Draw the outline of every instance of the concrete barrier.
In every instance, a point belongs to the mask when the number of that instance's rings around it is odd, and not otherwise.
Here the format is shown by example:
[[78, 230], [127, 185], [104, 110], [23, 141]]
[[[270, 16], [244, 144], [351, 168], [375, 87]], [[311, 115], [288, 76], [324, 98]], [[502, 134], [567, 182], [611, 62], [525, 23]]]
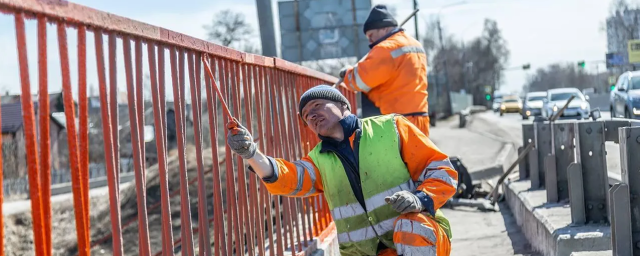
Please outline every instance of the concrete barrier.
[[558, 203], [552, 204], [546, 203], [546, 190], [530, 190], [531, 185], [529, 180], [506, 182], [503, 187], [507, 203], [512, 211], [518, 224], [534, 249], [546, 256], [572, 256], [574, 252], [597, 251], [604, 251], [611, 250], [611, 234], [609, 225], [603, 224], [596, 224], [577, 226], [572, 226], [570, 209], [568, 203]]

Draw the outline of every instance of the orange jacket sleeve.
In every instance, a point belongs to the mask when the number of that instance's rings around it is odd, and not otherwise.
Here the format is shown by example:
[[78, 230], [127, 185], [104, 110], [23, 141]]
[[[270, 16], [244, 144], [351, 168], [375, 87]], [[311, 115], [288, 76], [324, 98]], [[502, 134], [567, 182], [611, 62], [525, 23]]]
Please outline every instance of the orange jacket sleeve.
[[274, 176], [263, 178], [263, 181], [268, 191], [274, 195], [280, 195], [292, 197], [304, 197], [317, 195], [323, 192], [323, 186], [319, 171], [309, 156], [305, 156], [301, 160], [290, 162], [280, 158], [267, 157], [274, 169]]
[[457, 189], [458, 176], [456, 171], [446, 155], [437, 148], [430, 139], [426, 136], [414, 125], [402, 116], [397, 116], [395, 120], [399, 134], [401, 146], [401, 154], [413, 180], [416, 184], [417, 190], [422, 192], [428, 196], [433, 202], [433, 210], [435, 211], [444, 205], [448, 199], [454, 195]]
[[394, 63], [390, 51], [382, 47], [374, 47], [367, 56], [366, 56], [353, 67], [348, 69], [345, 74], [344, 82], [350, 90], [352, 90], [367, 93], [372, 89], [386, 82], [394, 72]]

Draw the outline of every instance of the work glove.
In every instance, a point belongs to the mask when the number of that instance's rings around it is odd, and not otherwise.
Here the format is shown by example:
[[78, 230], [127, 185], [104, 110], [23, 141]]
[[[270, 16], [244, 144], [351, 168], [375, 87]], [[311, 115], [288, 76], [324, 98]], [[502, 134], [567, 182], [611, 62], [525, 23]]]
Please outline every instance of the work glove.
[[389, 197], [385, 197], [385, 201], [392, 206], [393, 209], [402, 214], [411, 213], [413, 212], [418, 213], [427, 210], [433, 217], [436, 213], [433, 211], [433, 207], [425, 207], [422, 201], [432, 199], [427, 196], [422, 200], [419, 196], [411, 192], [407, 191], [399, 191]]
[[351, 68], [351, 66], [346, 66], [340, 70], [339, 77], [343, 79], [344, 79], [344, 78], [346, 74], [347, 70]]
[[257, 146], [248, 130], [244, 127], [235, 119], [234, 119], [227, 124], [228, 133], [227, 134], [227, 142], [232, 151], [239, 155], [244, 159], [250, 159], [255, 155], [257, 150]]

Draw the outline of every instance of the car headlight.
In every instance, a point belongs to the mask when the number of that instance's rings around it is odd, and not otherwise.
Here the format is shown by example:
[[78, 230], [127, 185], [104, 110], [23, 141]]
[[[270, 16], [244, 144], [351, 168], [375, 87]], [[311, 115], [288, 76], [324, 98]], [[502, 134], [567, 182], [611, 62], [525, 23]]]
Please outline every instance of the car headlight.
[[553, 110], [554, 112], [558, 111], [558, 107], [557, 106], [553, 106]]
[[504, 110], [505, 108], [506, 110], [506, 106], [505, 105], [501, 105], [500, 108]]
[[520, 103], [518, 104], [519, 108], [522, 108], [524, 106]]
[[633, 114], [636, 115], [640, 115], [640, 109], [634, 108], [633, 109]]

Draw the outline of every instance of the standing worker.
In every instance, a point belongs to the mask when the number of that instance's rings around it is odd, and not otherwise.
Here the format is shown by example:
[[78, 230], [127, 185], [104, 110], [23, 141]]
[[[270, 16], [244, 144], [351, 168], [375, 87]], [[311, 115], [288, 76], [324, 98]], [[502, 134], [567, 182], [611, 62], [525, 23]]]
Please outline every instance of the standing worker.
[[420, 42], [406, 34], [384, 5], [375, 5], [364, 24], [364, 32], [369, 41], [370, 52], [353, 67], [347, 66], [340, 71], [340, 75], [348, 89], [365, 93], [369, 98], [380, 110], [383, 115], [394, 113], [403, 115], [420, 129], [425, 135], [429, 136], [429, 125], [427, 81], [427, 58], [423, 47]]
[[300, 98], [299, 115], [305, 123], [321, 140], [308, 155], [299, 160], [292, 162], [283, 159], [266, 156], [257, 150], [257, 146], [248, 130], [236, 122], [229, 123], [228, 143], [231, 149], [249, 162], [250, 169], [262, 179], [271, 194], [293, 197], [306, 197], [324, 193], [337, 230], [341, 256], [381, 255], [428, 256], [448, 256], [450, 252], [450, 239], [451, 235], [449, 223], [439, 209], [456, 192], [457, 174], [446, 155], [439, 150], [428, 138], [404, 117], [397, 115], [385, 115], [362, 119], [352, 114], [348, 100], [336, 89], [326, 85], [319, 85], [308, 90]]

